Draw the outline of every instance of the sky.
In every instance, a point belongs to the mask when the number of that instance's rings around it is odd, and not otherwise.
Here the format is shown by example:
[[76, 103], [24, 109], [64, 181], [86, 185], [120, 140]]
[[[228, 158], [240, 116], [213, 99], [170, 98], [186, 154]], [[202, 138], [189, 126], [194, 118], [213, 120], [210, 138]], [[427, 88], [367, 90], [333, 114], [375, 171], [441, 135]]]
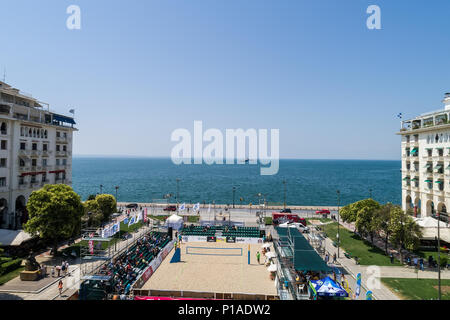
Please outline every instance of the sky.
[[[280, 129], [280, 158], [321, 159], [401, 159], [398, 112], [402, 112], [405, 118], [411, 118], [425, 112], [443, 108], [442, 100], [445, 92], [450, 92], [450, 18], [450, 0], [421, 1], [302, 0], [184, 0], [133, 0], [127, 1], [49, 0], [31, 1], [0, 1], [0, 71], [6, 70], [6, 82], [49, 104], [51, 109], [66, 114], [74, 107], [78, 131], [74, 135], [73, 154], [78, 155], [114, 155], [168, 157], [175, 143], [169, 140], [174, 129], [185, 128], [192, 132], [195, 120], [201, 120], [205, 129]], [[81, 8], [81, 30], [70, 30], [66, 27], [67, 9], [73, 3]], [[368, 5], [378, 5], [381, 10], [381, 30], [369, 30], [366, 25]]]

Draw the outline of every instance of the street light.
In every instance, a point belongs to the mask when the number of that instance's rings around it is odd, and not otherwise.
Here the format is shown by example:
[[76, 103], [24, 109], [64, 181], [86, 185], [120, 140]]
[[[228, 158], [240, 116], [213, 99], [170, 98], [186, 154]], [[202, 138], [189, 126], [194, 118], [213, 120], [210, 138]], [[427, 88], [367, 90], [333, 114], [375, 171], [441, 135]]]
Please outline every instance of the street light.
[[236, 187], [234, 186], [232, 187], [233, 193], [233, 210], [235, 207], [235, 195]]
[[283, 180], [284, 188], [284, 209], [286, 209], [286, 180]]
[[181, 179], [177, 178], [176, 180], [177, 184], [177, 190], [176, 188], [177, 196], [176, 194], [177, 202], [177, 209], [179, 206], [179, 183]]
[[441, 269], [440, 250], [440, 212], [437, 212], [438, 222], [438, 231], [437, 240], [438, 244], [437, 248], [438, 252], [438, 262], [437, 260], [438, 266], [438, 300], [441, 300]]
[[118, 196], [118, 192], [119, 186], [115, 186], [116, 200], [117, 203]]
[[100, 194], [102, 194], [102, 191], [103, 185], [100, 185]]
[[339, 213], [340, 207], [340, 192], [341, 191], [337, 190], [338, 209], [338, 215], [337, 219], [338, 223], [337, 230], [337, 258], [339, 258], [339, 254], [340, 240], [340, 226], [339, 228], [340, 222], [340, 211]]

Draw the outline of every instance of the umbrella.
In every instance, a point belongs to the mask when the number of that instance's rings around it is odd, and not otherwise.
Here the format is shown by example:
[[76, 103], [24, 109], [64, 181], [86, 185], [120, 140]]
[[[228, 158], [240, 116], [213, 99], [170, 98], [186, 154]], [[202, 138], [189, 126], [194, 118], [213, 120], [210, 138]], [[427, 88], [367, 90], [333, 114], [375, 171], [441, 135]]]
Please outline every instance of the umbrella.
[[262, 248], [269, 248], [270, 246], [270, 244], [268, 243], [266, 243], [262, 245]]
[[272, 258], [276, 257], [276, 254], [274, 252], [270, 251], [270, 252], [265, 253], [265, 256], [268, 258]]
[[313, 285], [318, 296], [325, 296], [329, 297], [333, 296], [342, 297], [348, 297], [348, 292], [344, 289], [337, 283], [332, 279], [329, 277], [327, 277], [321, 280], [314, 280], [310, 281], [312, 285]]
[[277, 266], [276, 264], [272, 264], [266, 269], [270, 272], [275, 272], [277, 270]]

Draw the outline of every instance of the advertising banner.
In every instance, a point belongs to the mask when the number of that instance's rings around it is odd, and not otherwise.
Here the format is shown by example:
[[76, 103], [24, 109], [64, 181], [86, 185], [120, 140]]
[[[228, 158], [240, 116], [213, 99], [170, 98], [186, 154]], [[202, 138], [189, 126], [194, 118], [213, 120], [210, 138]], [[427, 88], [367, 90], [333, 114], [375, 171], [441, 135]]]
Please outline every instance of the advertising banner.
[[207, 242], [216, 242], [216, 237], [210, 237], [212, 236], [208, 237], [207, 238]]
[[236, 243], [236, 237], [226, 237], [226, 242], [229, 243]]

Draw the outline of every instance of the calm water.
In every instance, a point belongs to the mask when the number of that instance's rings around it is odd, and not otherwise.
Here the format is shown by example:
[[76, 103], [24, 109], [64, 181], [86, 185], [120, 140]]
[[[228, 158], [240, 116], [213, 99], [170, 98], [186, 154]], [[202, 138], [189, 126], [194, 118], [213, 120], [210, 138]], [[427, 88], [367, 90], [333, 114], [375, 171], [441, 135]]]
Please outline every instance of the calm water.
[[256, 195], [260, 192], [267, 195], [267, 201], [274, 203], [283, 203], [284, 190], [282, 180], [286, 178], [287, 204], [335, 206], [337, 202], [336, 190], [341, 190], [341, 204], [346, 204], [368, 197], [371, 188], [373, 198], [383, 203], [388, 202], [401, 204], [401, 161], [324, 160], [280, 160], [280, 170], [276, 176], [261, 176], [258, 165], [186, 165], [176, 166], [168, 159], [144, 158], [97, 158], [73, 157], [73, 188], [85, 200], [89, 195], [98, 193], [102, 184], [104, 193], [115, 194], [114, 186], [119, 186], [118, 201], [141, 202], [149, 202], [153, 199], [162, 199], [163, 194], [172, 193], [176, 196], [176, 179], [180, 177], [179, 190], [180, 202], [192, 203], [201, 202], [232, 203], [233, 196], [232, 187], [236, 186], [235, 204], [239, 204], [241, 196], [244, 204], [257, 203], [258, 199]]

